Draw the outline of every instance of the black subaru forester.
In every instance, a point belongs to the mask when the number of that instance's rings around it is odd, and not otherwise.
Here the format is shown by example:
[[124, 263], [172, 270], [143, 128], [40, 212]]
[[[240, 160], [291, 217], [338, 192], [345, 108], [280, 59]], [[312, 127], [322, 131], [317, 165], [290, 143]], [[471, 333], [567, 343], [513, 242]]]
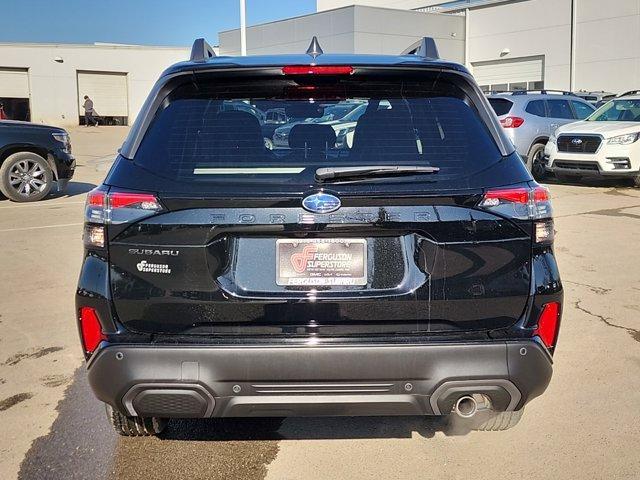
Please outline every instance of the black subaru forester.
[[[88, 195], [84, 235], [85, 253], [76, 296], [78, 324], [92, 388], [118, 433], [133, 436], [160, 433], [170, 418], [392, 415], [426, 415], [465, 421], [472, 429], [503, 430], [516, 424], [526, 404], [547, 389], [562, 308], [562, 287], [553, 250], [554, 227], [548, 190], [534, 182], [471, 75], [462, 65], [437, 59], [432, 39], [425, 39], [414, 53], [396, 56], [323, 54], [315, 39], [306, 55], [217, 57], [201, 38], [194, 44], [191, 60], [169, 67], [157, 82], [103, 184]], [[287, 147], [275, 148], [264, 139], [258, 111], [279, 108], [293, 121]], [[335, 121], [323, 113], [337, 104], [361, 108], [354, 122]]]

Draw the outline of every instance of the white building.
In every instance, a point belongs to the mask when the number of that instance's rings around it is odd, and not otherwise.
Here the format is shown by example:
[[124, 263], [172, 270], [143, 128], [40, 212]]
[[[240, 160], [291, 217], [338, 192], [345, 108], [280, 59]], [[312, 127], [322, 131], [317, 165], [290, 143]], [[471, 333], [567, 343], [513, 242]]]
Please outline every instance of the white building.
[[128, 125], [133, 121], [155, 81], [163, 70], [172, 64], [189, 58], [190, 48], [182, 47], [156, 47], [104, 44], [82, 45], [56, 44], [14, 44], [0, 44], [0, 99], [8, 116], [13, 119], [28, 119], [35, 122], [64, 126], [78, 125], [84, 112], [81, 107], [83, 95], [88, 95], [94, 102], [96, 112], [108, 124]]
[[[398, 54], [425, 35], [435, 38], [442, 57], [467, 64], [485, 90], [536, 88], [621, 92], [640, 88], [640, 0], [451, 0], [317, 0], [317, 13], [249, 27], [247, 33], [248, 54], [297, 53], [305, 51], [313, 35], [317, 35], [325, 52]], [[79, 125], [82, 113], [82, 97], [87, 94], [93, 99], [97, 113], [107, 122], [113, 124], [131, 124], [157, 77], [169, 64], [188, 59], [189, 47], [154, 47], [105, 44], [83, 45], [41, 44], [0, 44], [0, 99], [10, 117], [63, 126]], [[240, 33], [237, 29], [219, 33], [219, 54], [240, 55]]]
[[[640, 0], [453, 0], [317, 0], [317, 13], [285, 20], [249, 27], [247, 34], [248, 53], [303, 52], [312, 36], [317, 35], [325, 51], [336, 53], [399, 53], [421, 36], [435, 37], [442, 57], [465, 63], [473, 72], [479, 84], [487, 90], [538, 88], [569, 90], [601, 90], [621, 92], [640, 88]], [[239, 30], [220, 32], [220, 50], [222, 54], [239, 54]]]

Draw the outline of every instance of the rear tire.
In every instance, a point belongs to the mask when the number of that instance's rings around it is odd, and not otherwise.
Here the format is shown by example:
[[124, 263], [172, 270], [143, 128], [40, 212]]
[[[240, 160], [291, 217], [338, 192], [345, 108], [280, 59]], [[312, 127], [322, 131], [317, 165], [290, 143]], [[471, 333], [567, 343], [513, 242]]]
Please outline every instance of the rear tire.
[[526, 164], [527, 168], [532, 174], [533, 177], [538, 180], [542, 180], [546, 175], [546, 171], [542, 162], [544, 154], [545, 144], [535, 143], [531, 148], [527, 156]]
[[637, 176], [633, 178], [633, 182], [635, 187], [640, 188], [640, 175]]
[[16, 202], [32, 202], [41, 200], [49, 194], [53, 185], [53, 173], [47, 162], [43, 157], [31, 152], [17, 152], [7, 157], [0, 168], [0, 191], [9, 199]]
[[107, 417], [114, 429], [119, 435], [132, 437], [143, 436], [152, 436], [160, 434], [165, 428], [168, 422], [167, 419], [155, 417], [136, 417], [126, 416], [115, 410], [109, 405], [105, 403]]
[[474, 430], [481, 431], [503, 431], [511, 428], [518, 424], [523, 415], [524, 409], [513, 411], [498, 412], [493, 416], [487, 420], [479, 424]]

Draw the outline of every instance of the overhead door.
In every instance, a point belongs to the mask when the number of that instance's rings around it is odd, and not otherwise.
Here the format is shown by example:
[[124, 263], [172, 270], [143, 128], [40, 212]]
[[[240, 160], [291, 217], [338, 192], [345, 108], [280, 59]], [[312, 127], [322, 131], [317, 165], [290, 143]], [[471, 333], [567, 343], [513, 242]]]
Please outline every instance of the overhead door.
[[30, 120], [30, 113], [29, 102], [30, 94], [28, 70], [24, 69], [8, 68], [0, 67], [0, 103], [2, 104], [3, 116], [13, 120]]
[[24, 69], [18, 69], [0, 68], [0, 98], [29, 98], [29, 85], [28, 70]]
[[108, 117], [124, 118], [128, 117], [127, 75], [124, 73], [92, 72], [80, 71], [77, 74], [79, 111], [82, 116], [84, 113], [83, 105], [85, 94], [93, 100], [95, 112], [102, 118]]
[[544, 87], [544, 80], [543, 65], [544, 57], [529, 57], [525, 58], [473, 63], [473, 74], [477, 82], [485, 91], [498, 90], [515, 90], [540, 89]]

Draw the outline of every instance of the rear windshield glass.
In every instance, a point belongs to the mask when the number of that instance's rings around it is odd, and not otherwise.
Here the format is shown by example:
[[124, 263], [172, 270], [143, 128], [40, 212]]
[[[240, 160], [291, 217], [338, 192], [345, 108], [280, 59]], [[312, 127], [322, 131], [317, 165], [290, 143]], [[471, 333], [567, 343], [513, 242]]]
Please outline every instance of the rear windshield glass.
[[489, 102], [498, 117], [499, 116], [506, 115], [510, 110], [513, 104], [512, 102], [506, 99], [494, 98], [489, 98]]
[[[441, 169], [432, 181], [471, 176], [500, 160], [501, 155], [488, 129], [461, 89], [449, 82], [433, 78], [377, 77], [367, 78], [360, 75], [315, 78], [269, 77], [226, 80], [211, 78], [178, 87], [166, 100], [152, 122], [134, 158], [136, 164], [161, 176], [176, 180], [200, 182], [228, 181], [232, 177], [233, 182], [283, 182], [308, 185], [313, 182], [316, 169], [323, 167], [386, 165], [436, 166]], [[425, 180], [418, 175], [401, 181]]]

